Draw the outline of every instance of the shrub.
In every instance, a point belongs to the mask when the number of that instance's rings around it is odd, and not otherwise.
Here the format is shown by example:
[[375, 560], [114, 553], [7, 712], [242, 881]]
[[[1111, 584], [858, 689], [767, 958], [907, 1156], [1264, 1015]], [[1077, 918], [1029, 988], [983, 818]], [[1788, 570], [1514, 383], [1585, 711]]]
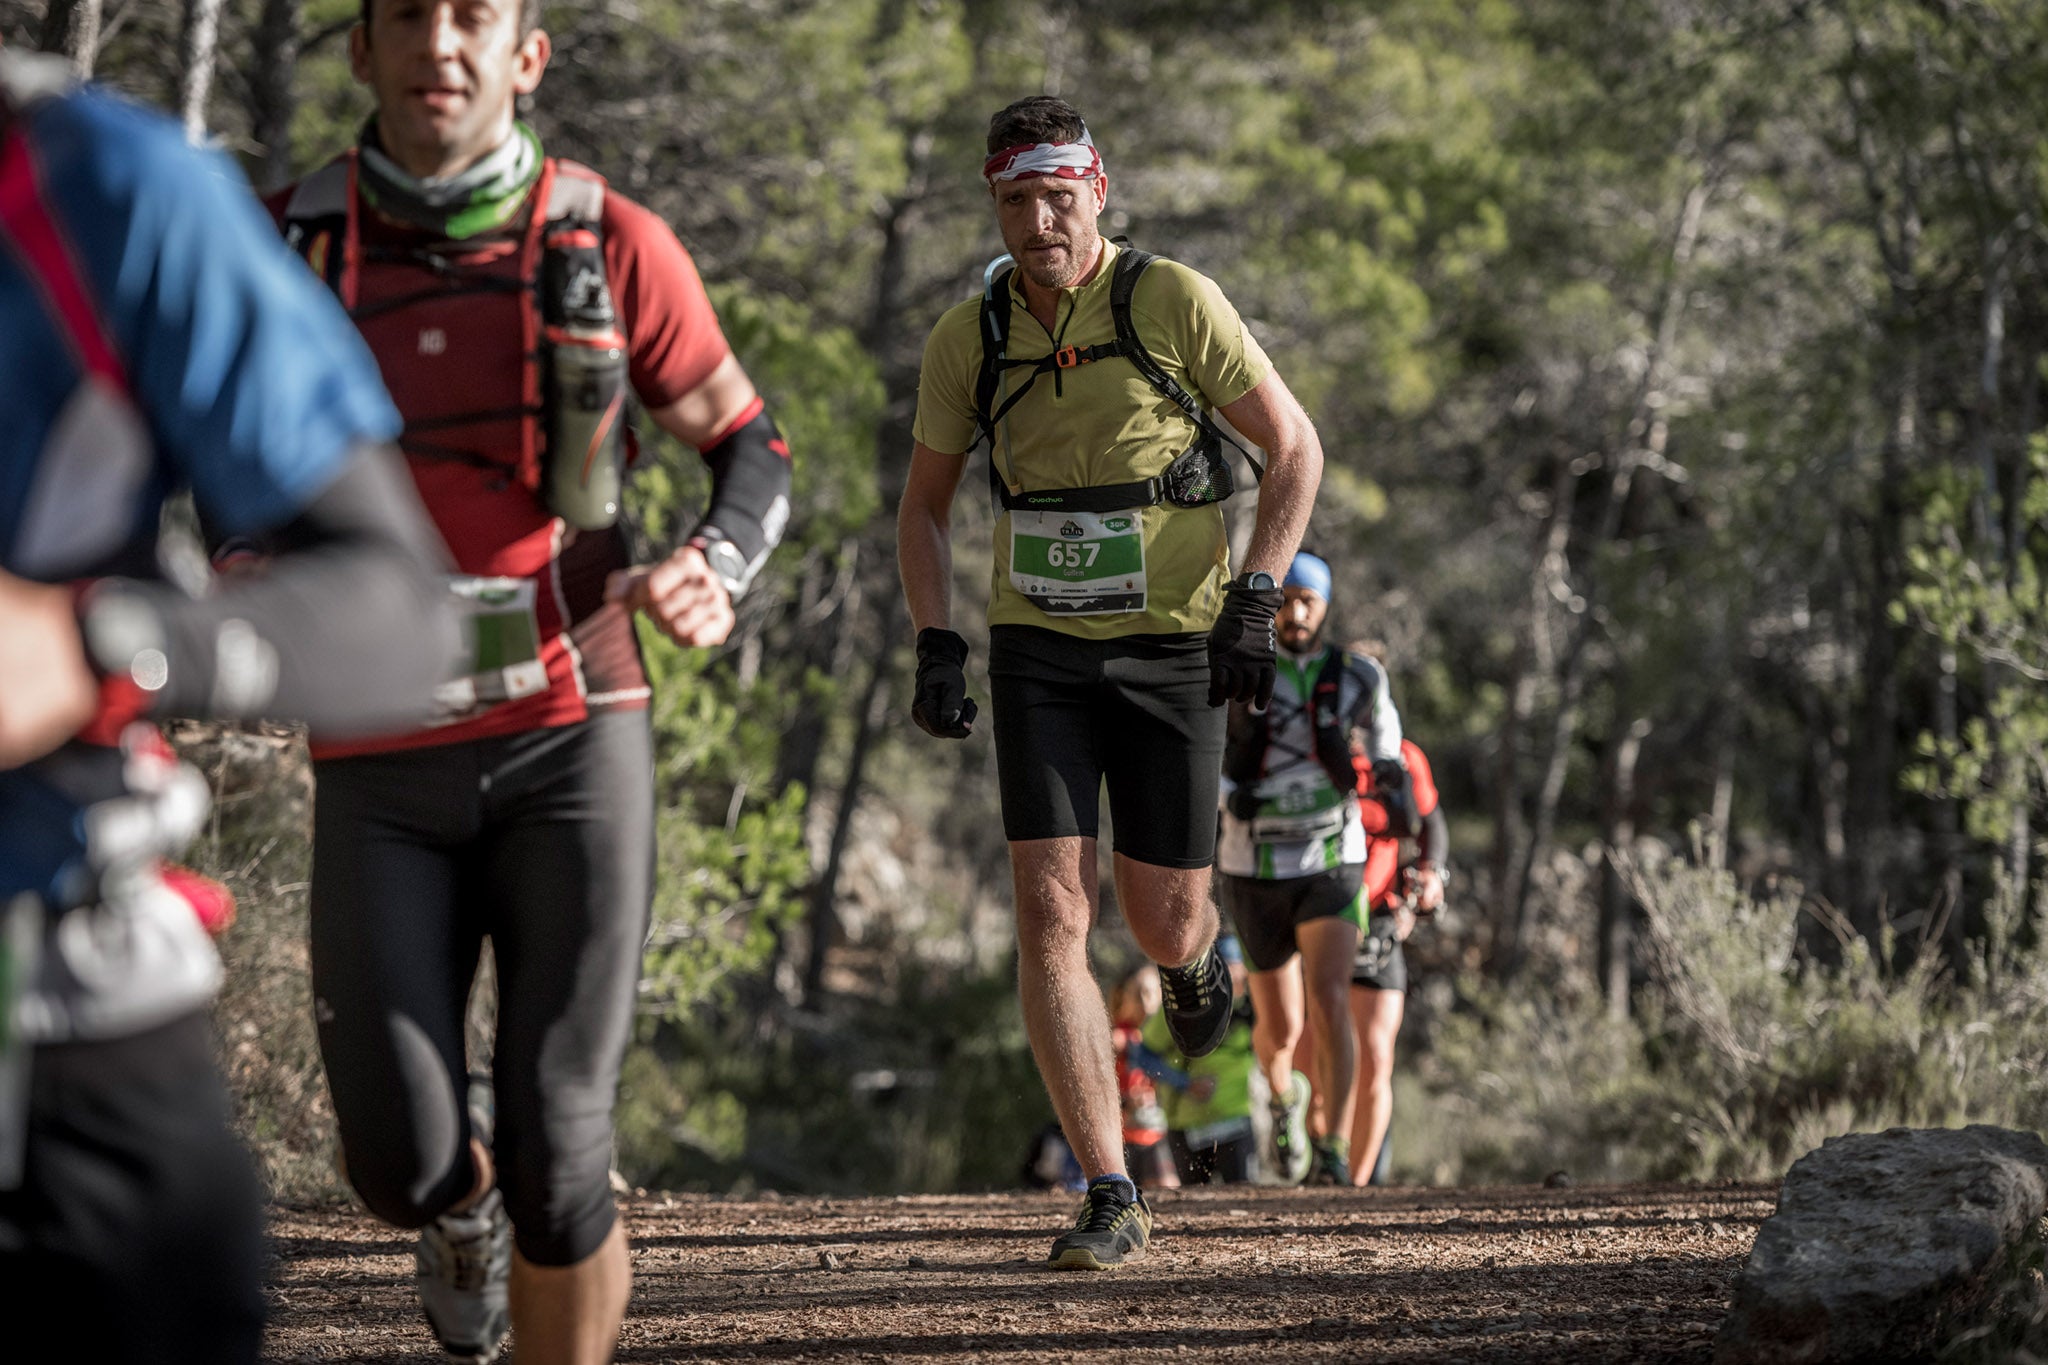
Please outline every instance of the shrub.
[[[1831, 1135], [1898, 1125], [1943, 1126], [1979, 1122], [2035, 1129], [2048, 1113], [2048, 973], [2021, 949], [2013, 897], [2001, 896], [1986, 912], [1992, 931], [1955, 965], [1941, 958], [1935, 932], [1906, 943], [1888, 931], [1875, 945], [1848, 933], [1829, 910], [1789, 894], [1751, 898], [1727, 872], [1672, 862], [1635, 868], [1631, 876], [1644, 913], [1646, 978], [1630, 1018], [1614, 1020], [1592, 999], [1551, 996], [1534, 981], [1507, 993], [1471, 980], [1460, 984], [1467, 1007], [1445, 1021], [1418, 1067], [1423, 1113], [1407, 1120], [1435, 1142], [1404, 1142], [1406, 1175], [1463, 1181], [1532, 1180], [1561, 1168], [1582, 1179], [1776, 1179], [1797, 1156]], [[1838, 962], [1823, 966], [1796, 951], [1800, 915], [1819, 916], [1842, 941]]]

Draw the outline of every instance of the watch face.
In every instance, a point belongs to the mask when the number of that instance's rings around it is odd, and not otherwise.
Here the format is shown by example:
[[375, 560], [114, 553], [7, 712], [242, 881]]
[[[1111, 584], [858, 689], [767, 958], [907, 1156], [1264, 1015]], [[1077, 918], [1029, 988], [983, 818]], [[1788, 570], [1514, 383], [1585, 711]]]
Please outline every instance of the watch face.
[[736, 546], [727, 541], [713, 541], [704, 547], [705, 556], [711, 567], [724, 581], [728, 589], [736, 595], [744, 586], [747, 566], [744, 558]]
[[1256, 590], [1269, 590], [1275, 587], [1275, 581], [1271, 575], [1263, 571], [1254, 571], [1246, 575], [1245, 582], [1248, 588]]

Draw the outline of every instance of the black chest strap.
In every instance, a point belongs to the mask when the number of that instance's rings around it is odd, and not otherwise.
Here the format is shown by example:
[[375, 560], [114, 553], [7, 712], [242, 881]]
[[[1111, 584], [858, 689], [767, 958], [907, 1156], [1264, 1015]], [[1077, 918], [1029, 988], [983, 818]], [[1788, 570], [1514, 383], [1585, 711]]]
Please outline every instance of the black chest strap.
[[[1006, 510], [1102, 513], [1156, 505], [1193, 508], [1224, 501], [1236, 490], [1227, 452], [1237, 449], [1260, 480], [1265, 468], [1227, 435], [1202, 406], [1146, 349], [1133, 323], [1133, 301], [1138, 281], [1156, 256], [1125, 244], [1112, 263], [1109, 300], [1116, 339], [1085, 347], [1059, 346], [1043, 357], [1015, 358], [1006, 355], [1013, 306], [1012, 281], [1016, 267], [1005, 257], [992, 262], [986, 273], [980, 312], [982, 362], [977, 381], [976, 416], [981, 438], [987, 443], [992, 497]], [[1178, 406], [1198, 430], [1194, 443], [1157, 476], [1115, 484], [1063, 489], [1012, 491], [996, 469], [996, 429], [1041, 377], [1085, 365], [1118, 358], [1128, 360], [1155, 390]], [[1004, 375], [1015, 370], [1026, 371], [1022, 382], [997, 406]]]

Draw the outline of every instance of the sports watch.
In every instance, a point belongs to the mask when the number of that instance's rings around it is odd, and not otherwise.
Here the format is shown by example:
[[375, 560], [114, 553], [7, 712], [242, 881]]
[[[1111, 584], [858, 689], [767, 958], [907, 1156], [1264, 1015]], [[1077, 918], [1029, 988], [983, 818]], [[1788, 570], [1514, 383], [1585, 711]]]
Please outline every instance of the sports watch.
[[1264, 571], [1249, 571], [1238, 578], [1232, 585], [1243, 589], [1255, 591], [1267, 591], [1275, 589], [1277, 585], [1272, 575]]
[[749, 585], [752, 576], [751, 569], [739, 548], [714, 527], [704, 526], [693, 534], [687, 543], [699, 549], [713, 572], [726, 588], [731, 599], [737, 602]]

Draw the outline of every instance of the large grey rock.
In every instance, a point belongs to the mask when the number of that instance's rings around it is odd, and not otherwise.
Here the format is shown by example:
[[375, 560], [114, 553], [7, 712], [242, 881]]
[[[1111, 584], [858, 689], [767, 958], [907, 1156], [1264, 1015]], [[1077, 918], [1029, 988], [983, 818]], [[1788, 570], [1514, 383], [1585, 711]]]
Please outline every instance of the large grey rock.
[[1896, 1129], [1831, 1139], [1793, 1164], [1782, 1186], [1777, 1211], [1761, 1227], [1716, 1344], [1716, 1365], [1924, 1360], [1987, 1314], [2040, 1246], [2037, 1223], [2048, 1206], [2048, 1144], [2035, 1134], [1978, 1125], [1959, 1130]]

